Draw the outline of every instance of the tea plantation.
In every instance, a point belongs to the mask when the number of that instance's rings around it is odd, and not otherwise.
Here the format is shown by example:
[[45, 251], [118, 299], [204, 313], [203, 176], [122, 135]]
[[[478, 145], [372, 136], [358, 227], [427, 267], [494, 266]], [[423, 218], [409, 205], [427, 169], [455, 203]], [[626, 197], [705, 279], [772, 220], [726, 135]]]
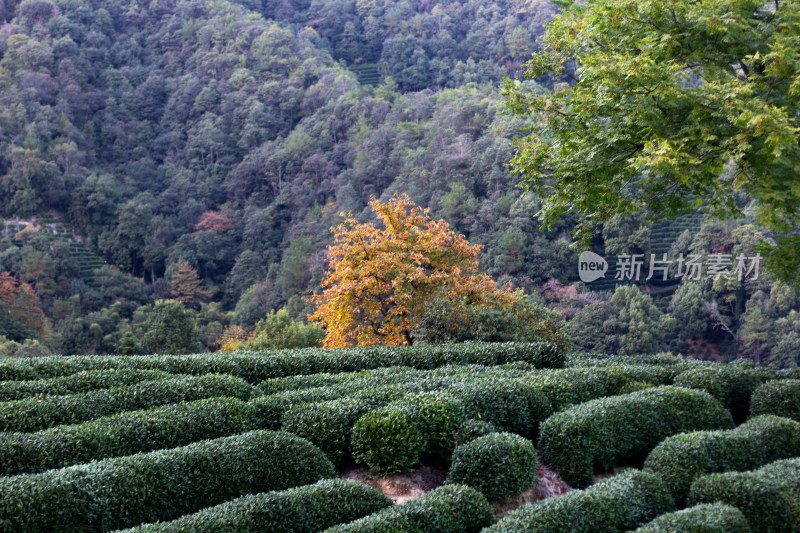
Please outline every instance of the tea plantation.
[[[0, 360], [0, 531], [261, 532], [623, 532], [800, 532], [800, 371], [767, 369], [743, 361], [726, 365], [662, 355], [630, 356], [567, 354], [549, 343], [467, 343], [393, 348], [312, 349], [177, 356], [82, 356]], [[366, 467], [374, 478], [415, 470], [422, 464], [447, 471], [445, 484], [401, 505], [371, 486], [339, 476], [348, 469]], [[575, 490], [502, 513], [500, 505], [537, 485], [542, 464], [552, 469]]]

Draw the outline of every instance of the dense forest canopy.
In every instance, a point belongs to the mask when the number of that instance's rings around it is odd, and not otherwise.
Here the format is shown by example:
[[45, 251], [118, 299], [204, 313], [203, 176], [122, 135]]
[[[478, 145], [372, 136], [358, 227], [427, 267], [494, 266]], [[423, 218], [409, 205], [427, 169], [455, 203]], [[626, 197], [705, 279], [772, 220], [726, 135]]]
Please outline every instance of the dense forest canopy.
[[[169, 344], [171, 350], [217, 349], [251, 331], [267, 332], [290, 319], [303, 322], [312, 305], [304, 298], [319, 287], [326, 268], [326, 249], [343, 211], [370, 221], [369, 200], [404, 193], [482, 249], [480, 268], [502, 285], [509, 281], [571, 322], [578, 348], [635, 352], [670, 349], [710, 356], [780, 356], [775, 364], [795, 366], [800, 336], [799, 302], [794, 291], [766, 279], [729, 284], [713, 281], [660, 288], [628, 288], [611, 298], [614, 285], [588, 286], [577, 283], [577, 251], [569, 246], [576, 219], [566, 216], [546, 232], [535, 217], [544, 204], [536, 194], [523, 195], [508, 167], [515, 144], [536, 118], [504, 114], [499, 82], [507, 75], [537, 94], [565, 79], [523, 80], [520, 72], [557, 8], [546, 0], [434, 1], [325, 0], [270, 2], [6, 0], [0, 4], [0, 275], [0, 334], [35, 351], [149, 353]], [[591, 244], [606, 254], [662, 252], [706, 254], [735, 248], [750, 253], [761, 236], [744, 220], [709, 224], [700, 219], [657, 228], [634, 216], [611, 218]], [[183, 345], [149, 335], [176, 317], [170, 299], [182, 302], [190, 318]], [[378, 85], [359, 83], [361, 68], [376, 74]], [[304, 330], [296, 338], [320, 340], [317, 334]], [[653, 331], [644, 341], [637, 331]]]

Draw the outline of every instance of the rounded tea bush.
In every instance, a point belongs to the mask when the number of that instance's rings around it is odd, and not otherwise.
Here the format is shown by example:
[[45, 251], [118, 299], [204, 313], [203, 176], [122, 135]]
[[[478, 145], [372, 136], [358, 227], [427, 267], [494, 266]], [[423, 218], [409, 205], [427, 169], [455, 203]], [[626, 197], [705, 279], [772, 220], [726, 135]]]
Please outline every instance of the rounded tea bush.
[[744, 514], [738, 509], [729, 505], [721, 504], [701, 504], [687, 509], [662, 515], [651, 522], [635, 530], [635, 533], [750, 533], [751, 529]]
[[353, 521], [392, 506], [392, 501], [378, 490], [358, 482], [339, 479], [326, 479], [313, 484], [300, 486], [286, 490], [249, 494], [197, 512], [185, 515], [173, 521], [144, 524], [118, 533], [183, 533], [254, 532], [258, 531], [276, 533], [315, 533], [336, 525]]
[[424, 441], [423, 459], [438, 462], [448, 462], [456, 445], [455, 435], [456, 431], [466, 420], [465, 410], [462, 401], [447, 393], [434, 391], [415, 394], [401, 401], [411, 409], [415, 414], [418, 430]]
[[674, 382], [675, 385], [705, 391], [712, 395], [731, 411], [735, 420], [743, 420], [748, 412], [752, 394], [760, 382], [751, 370], [738, 366], [716, 364], [692, 369], [677, 376]]
[[786, 380], [771, 381], [759, 386], [753, 394], [751, 402], [751, 410], [753, 415], [771, 414], [793, 419], [800, 422], [800, 379], [784, 379]]
[[652, 450], [644, 464], [644, 469], [660, 475], [670, 489], [676, 502], [681, 505], [685, 502], [693, 481], [703, 475], [718, 472], [751, 470], [777, 460], [800, 456], [800, 423], [786, 418], [769, 415], [763, 415], [751, 419], [734, 429], [726, 431], [703, 431], [682, 433], [668, 437]]
[[306, 439], [319, 447], [335, 465], [340, 464], [350, 453], [352, 427], [355, 423], [368, 409], [367, 403], [354, 399], [345, 398], [329, 401], [300, 404], [292, 407], [282, 415], [282, 430], [289, 432]]
[[666, 437], [687, 431], [729, 429], [734, 426], [731, 414], [714, 398], [706, 392], [670, 386], [662, 386], [619, 396], [612, 396], [588, 401], [555, 414], [542, 423], [540, 430], [539, 447], [544, 462], [555, 469], [565, 482], [576, 488], [586, 488], [592, 483], [594, 474], [607, 471], [624, 461], [642, 460]]
[[435, 489], [403, 505], [394, 505], [360, 519], [325, 530], [324, 533], [462, 533], [479, 533], [494, 522], [492, 509], [484, 495], [470, 487], [458, 485], [446, 485]]
[[714, 473], [703, 476], [694, 481], [691, 487], [688, 501], [690, 505], [701, 503], [724, 503], [737, 508], [745, 515], [752, 531], [760, 533], [795, 533], [800, 532], [798, 501], [800, 501], [800, 458], [776, 461], [756, 470], [741, 472]]
[[404, 471], [418, 463], [425, 445], [425, 440], [420, 433], [416, 414], [411, 408], [405, 405], [391, 404], [387, 406], [366, 413], [357, 420], [352, 431], [352, 444], [353, 456], [356, 461], [365, 464], [374, 472], [380, 474], [390, 474]]
[[517, 435], [509, 433], [490, 433], [458, 447], [454, 451], [451, 465], [447, 479], [447, 483], [461, 484], [473, 487], [484, 494], [491, 501], [499, 501], [535, 486], [538, 481], [537, 473], [538, 461], [535, 448], [532, 442]]
[[619, 533], [631, 530], [665, 513], [675, 511], [675, 506], [667, 488], [659, 476], [653, 473], [631, 470], [595, 484], [584, 490], [574, 490], [563, 496], [542, 500], [531, 505], [525, 505], [510, 512], [493, 526], [485, 529], [485, 533], [520, 533], [525, 532], [548, 533]]

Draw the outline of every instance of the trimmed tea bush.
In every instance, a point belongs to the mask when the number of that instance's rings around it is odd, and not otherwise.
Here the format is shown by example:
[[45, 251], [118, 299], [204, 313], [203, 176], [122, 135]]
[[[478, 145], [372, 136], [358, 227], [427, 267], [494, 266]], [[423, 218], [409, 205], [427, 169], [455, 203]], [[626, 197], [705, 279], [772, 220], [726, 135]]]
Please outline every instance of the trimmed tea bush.
[[347, 398], [331, 401], [301, 404], [291, 408], [284, 413], [282, 420], [282, 429], [295, 434], [310, 441], [322, 450], [334, 464], [339, 464], [351, 451], [351, 437], [353, 425], [370, 407], [362, 401]]
[[411, 393], [421, 392], [423, 388], [421, 383], [397, 383], [392, 384], [377, 386], [366, 385], [366, 389], [360, 386], [361, 390], [354, 390], [354, 387], [341, 390], [343, 395], [351, 394], [353, 398], [366, 402], [374, 408], [385, 406], [393, 402], [401, 400]]
[[706, 392], [670, 386], [662, 386], [625, 395], [602, 398], [583, 403], [553, 415], [542, 424], [539, 445], [543, 461], [554, 468], [568, 484], [578, 488], [588, 487], [595, 473], [607, 471], [624, 459], [643, 459], [662, 439], [680, 432], [708, 429], [727, 429], [733, 427], [733, 421], [729, 412]]
[[402, 401], [415, 413], [418, 431], [424, 440], [423, 459], [440, 463], [449, 461], [456, 445], [455, 432], [466, 420], [465, 410], [462, 401], [445, 392], [432, 391], [412, 395]]
[[796, 367], [792, 368], [783, 369], [775, 371], [775, 379], [800, 379], [800, 367]]
[[667, 488], [657, 475], [634, 470], [621, 474], [583, 490], [576, 490], [556, 498], [551, 498], [516, 509], [501, 519], [498, 523], [484, 531], [484, 533], [520, 533], [534, 531], [538, 533], [564, 533], [571, 532], [594, 533], [618, 533], [633, 529], [663, 514], [674, 510], [674, 504]]
[[175, 376], [158, 370], [121, 369], [123, 370], [96, 370], [79, 372], [68, 376], [27, 381], [7, 381], [0, 383], [0, 401], [9, 401], [23, 399], [28, 397], [46, 395], [62, 395], [79, 393], [131, 384], [143, 381], [149, 381], [173, 377]]
[[461, 400], [445, 392], [430, 391], [411, 395], [365, 414], [354, 426], [352, 441], [355, 460], [366, 464], [376, 472], [391, 473], [406, 470], [424, 458], [438, 462], [448, 462], [456, 443], [455, 432], [466, 420], [465, 410]]
[[632, 380], [626, 384], [619, 390], [618, 394], [627, 394], [655, 387], [656, 385], [648, 382], [642, 381]]
[[761, 533], [795, 533], [800, 531], [800, 510], [797, 505], [800, 498], [800, 458], [777, 461], [754, 471], [710, 474], [699, 478], [692, 484], [689, 497], [689, 504], [720, 502], [736, 507], [745, 515], [752, 530]]
[[507, 379], [497, 378], [479, 378], [474, 380], [461, 382], [448, 387], [447, 392], [460, 399], [463, 403], [468, 418], [484, 420], [491, 423], [500, 430], [524, 434], [532, 432], [540, 420], [535, 420], [529, 408], [528, 393], [530, 387]]
[[497, 432], [496, 428], [491, 423], [481, 420], [470, 419], [460, 426], [455, 435], [456, 444], [459, 445], [465, 444], [485, 435]]
[[0, 403], [0, 430], [5, 431], [30, 432], [64, 424], [74, 424], [124, 411], [148, 408], [148, 407], [221, 396], [226, 396], [246, 400], [254, 394], [256, 389], [241, 379], [225, 375], [212, 374], [204, 376], [189, 376], [141, 382], [132, 385], [63, 396], [47, 396]]
[[750, 528], [744, 514], [737, 508], [722, 504], [702, 504], [683, 510], [662, 515], [644, 526], [635, 530], [635, 533], [750, 533]]
[[425, 440], [419, 431], [417, 413], [407, 405], [395, 403], [366, 413], [355, 424], [352, 431], [352, 440], [353, 456], [356, 461], [365, 464], [373, 471], [380, 474], [390, 474], [404, 471], [418, 463], [425, 446]]
[[5, 475], [41, 472], [47, 470], [95, 460], [185, 445], [196, 441], [236, 434], [258, 429], [258, 420], [255, 409], [250, 405], [234, 398], [213, 398], [137, 411], [130, 411], [72, 426], [59, 426], [39, 432], [26, 434], [0, 433], [0, 472]]
[[266, 396], [258, 397], [250, 401], [257, 411], [262, 429], [280, 429], [283, 414], [296, 405], [339, 399], [343, 396], [340, 391], [332, 387], [321, 387], [319, 388], [303, 389], [295, 391], [287, 391]]
[[690, 359], [686, 360], [669, 353], [626, 355], [589, 352], [569, 353], [566, 363], [566, 367], [579, 367], [614, 364], [620, 364], [646, 366], [650, 365], [667, 367], [671, 366], [707, 364], [706, 362]]
[[800, 379], [787, 379], [783, 380], [771, 381], [758, 387], [754, 393], [751, 402], [753, 415], [767, 414], [771, 414], [793, 419], [794, 420], [800, 422]]
[[616, 394], [631, 378], [622, 368], [606, 369], [593, 368], [589, 369], [571, 369], [544, 372], [531, 376], [528, 382], [540, 390], [551, 404], [553, 411], [558, 411], [575, 404], [598, 398]]
[[389, 532], [418, 533], [477, 533], [494, 522], [492, 508], [481, 493], [469, 487], [457, 485], [448, 485], [433, 490], [420, 497], [402, 505], [396, 505], [350, 523], [329, 528], [325, 533], [385, 533]]
[[750, 419], [747, 423], [729, 431], [705, 431], [679, 434], [666, 438], [650, 453], [643, 468], [661, 475], [669, 487], [678, 505], [685, 503], [692, 482], [702, 475], [717, 472], [749, 470], [780, 459], [800, 456], [800, 423], [781, 417], [766, 415]]
[[313, 484], [282, 491], [247, 495], [213, 507], [205, 509], [170, 522], [143, 525], [124, 531], [128, 533], [211, 533], [235, 531], [241, 533], [255, 533], [267, 531], [274, 533], [315, 533], [332, 526], [352, 521], [379, 511], [392, 505], [391, 500], [377, 490], [361, 483], [339, 479], [326, 479]]
[[732, 412], [735, 420], [744, 420], [748, 413], [751, 396], [760, 383], [751, 370], [740, 365], [736, 366], [721, 364], [716, 364], [692, 369], [682, 373], [675, 378], [674, 385], [706, 391], [717, 399]]
[[8, 531], [103, 531], [163, 520], [170, 520], [248, 493], [278, 490], [311, 483], [337, 475], [332, 464], [318, 448], [304, 439], [283, 432], [255, 431], [249, 433], [196, 443], [183, 447], [93, 462], [41, 473], [0, 478], [0, 523]]
[[281, 392], [304, 389], [343, 385], [348, 386], [354, 383], [387, 384], [409, 381], [420, 375], [425, 375], [428, 371], [422, 371], [408, 367], [389, 367], [387, 368], [379, 368], [354, 372], [345, 372], [336, 374], [324, 373], [305, 375], [300, 375], [268, 379], [258, 384], [258, 388], [265, 394], [273, 394]]
[[528, 440], [512, 433], [491, 433], [456, 448], [453, 454], [452, 463], [448, 473], [447, 483], [463, 484], [474, 488], [484, 494], [489, 501], [499, 501], [535, 486], [538, 481], [537, 471], [538, 461], [534, 445]]

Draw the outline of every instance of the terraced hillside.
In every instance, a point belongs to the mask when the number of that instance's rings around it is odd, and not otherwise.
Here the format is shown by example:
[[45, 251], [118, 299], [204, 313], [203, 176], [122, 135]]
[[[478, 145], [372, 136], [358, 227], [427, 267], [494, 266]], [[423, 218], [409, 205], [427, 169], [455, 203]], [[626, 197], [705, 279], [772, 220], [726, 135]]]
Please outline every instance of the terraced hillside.
[[[690, 531], [679, 524], [704, 524], [748, 531], [799, 531], [796, 517], [800, 475], [800, 373], [739, 364], [724, 365], [666, 356], [567, 355], [551, 344], [470, 344], [158, 356], [83, 356], [0, 360], [0, 492], [0, 531], [263, 531], [563, 531]], [[407, 503], [396, 504], [375, 488], [384, 477], [428, 467], [447, 472], [446, 483]], [[553, 469], [576, 490], [503, 513], [525, 501], [516, 498], [537, 486], [541, 462]], [[371, 470], [372, 482], [365, 484], [343, 477], [358, 468]], [[770, 494], [769, 513], [762, 510], [762, 493]]]

